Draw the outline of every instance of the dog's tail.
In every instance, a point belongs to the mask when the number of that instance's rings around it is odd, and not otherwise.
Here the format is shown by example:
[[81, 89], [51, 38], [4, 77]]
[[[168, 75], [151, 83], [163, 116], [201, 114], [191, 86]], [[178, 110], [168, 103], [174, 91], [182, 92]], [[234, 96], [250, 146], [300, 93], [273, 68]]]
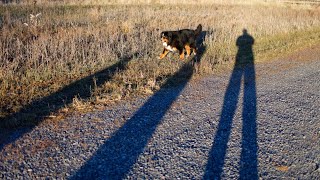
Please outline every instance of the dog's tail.
[[199, 24], [196, 29], [195, 32], [195, 36], [199, 36], [202, 31], [202, 26], [203, 25]]

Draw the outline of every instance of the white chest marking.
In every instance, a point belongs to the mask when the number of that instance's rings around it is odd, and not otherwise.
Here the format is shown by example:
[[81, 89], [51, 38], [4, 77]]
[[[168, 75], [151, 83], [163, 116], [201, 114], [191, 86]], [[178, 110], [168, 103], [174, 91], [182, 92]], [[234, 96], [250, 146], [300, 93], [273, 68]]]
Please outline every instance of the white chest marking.
[[173, 52], [174, 51], [176, 50], [172, 48], [174, 47], [172, 47], [165, 42], [163, 44], [164, 48], [168, 50]]

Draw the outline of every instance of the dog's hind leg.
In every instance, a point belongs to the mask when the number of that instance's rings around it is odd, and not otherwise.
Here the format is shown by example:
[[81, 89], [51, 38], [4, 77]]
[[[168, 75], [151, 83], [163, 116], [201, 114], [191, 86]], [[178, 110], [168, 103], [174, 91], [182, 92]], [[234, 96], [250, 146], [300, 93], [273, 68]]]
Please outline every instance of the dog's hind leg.
[[197, 53], [197, 48], [193, 48], [193, 54], [196, 55]]
[[194, 55], [198, 54], [197, 53], [197, 48], [195, 44], [192, 44], [190, 47], [193, 52]]
[[179, 50], [179, 51], [180, 57], [179, 55], [180, 59], [180, 60], [184, 60], [184, 53], [183, 49], [181, 50]]
[[189, 45], [185, 45], [185, 48], [187, 53], [187, 57], [189, 57], [191, 54], [191, 47]]

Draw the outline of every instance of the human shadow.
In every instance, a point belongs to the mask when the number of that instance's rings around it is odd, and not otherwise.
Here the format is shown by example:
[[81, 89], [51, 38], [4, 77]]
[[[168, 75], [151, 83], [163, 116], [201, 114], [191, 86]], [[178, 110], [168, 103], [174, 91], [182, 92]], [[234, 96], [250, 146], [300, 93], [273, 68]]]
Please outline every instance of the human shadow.
[[[111, 79], [115, 73], [121, 71], [125, 70], [128, 63], [136, 54], [133, 55], [119, 58], [118, 62], [109, 67], [102, 70], [84, 78], [76, 81], [70, 84], [58, 91], [40, 99], [34, 101], [28, 105], [22, 108], [20, 111], [0, 119], [0, 152], [5, 145], [15, 142], [19, 138], [25, 134], [29, 132], [40, 123], [48, 116], [52, 113], [57, 111], [67, 105], [72, 103], [74, 98], [77, 97], [81, 99], [87, 99], [91, 97], [91, 92], [93, 87], [97, 86], [98, 87], [102, 85], [107, 81]], [[18, 128], [8, 128], [6, 124], [10, 124], [11, 121], [18, 121]], [[26, 116], [30, 115], [31, 113], [32, 115], [31, 119], [26, 120]]]
[[[198, 54], [191, 59], [190, 62], [186, 63], [160, 87], [160, 90], [147, 100], [124, 125], [111, 135], [97, 151], [93, 155], [70, 179], [123, 179], [137, 160], [140, 154], [143, 153], [144, 149], [157, 127], [172, 104], [174, 102], [190, 80], [194, 72], [194, 68], [195, 64], [199, 63], [206, 50], [206, 48], [201, 41], [201, 45], [198, 49]], [[178, 78], [180, 83], [176, 86], [172, 88], [172, 82], [176, 82]], [[199, 41], [205, 40], [200, 37]], [[205, 37], [205, 33], [201, 34]]]
[[229, 138], [231, 133], [232, 123], [237, 107], [240, 91], [242, 79], [243, 79], [243, 93], [242, 116], [242, 130], [241, 153], [239, 168], [239, 179], [258, 179], [258, 166], [257, 153], [258, 149], [257, 140], [257, 127], [256, 123], [257, 115], [257, 111], [256, 88], [255, 77], [254, 56], [252, 48], [255, 39], [244, 29], [242, 35], [238, 37], [236, 43], [238, 50], [234, 67], [225, 94], [220, 119], [213, 142], [212, 148], [210, 152], [203, 179], [221, 179], [228, 145]]

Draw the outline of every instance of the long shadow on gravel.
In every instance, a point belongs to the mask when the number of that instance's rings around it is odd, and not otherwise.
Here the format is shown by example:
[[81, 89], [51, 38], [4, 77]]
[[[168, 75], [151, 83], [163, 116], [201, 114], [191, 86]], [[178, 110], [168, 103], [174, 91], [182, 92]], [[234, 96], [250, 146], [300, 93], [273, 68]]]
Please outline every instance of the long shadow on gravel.
[[[74, 175], [71, 179], [123, 179], [137, 160], [139, 155], [142, 153], [149, 140], [165, 114], [187, 84], [194, 72], [194, 67], [200, 60], [205, 51], [205, 46], [201, 43], [201, 47], [200, 47], [197, 55], [190, 62], [183, 65], [180, 70], [168, 79], [165, 84], [161, 86], [160, 90], [156, 92], [153, 96], [149, 98], [145, 104], [119, 129], [108, 139], [105, 142], [85, 164]], [[174, 87], [170, 87], [176, 80], [179, 80], [180, 84]], [[203, 31], [201, 40], [203, 41], [205, 34]]]
[[[119, 61], [111, 66], [96, 73], [74, 82], [65, 87], [58, 91], [50, 95], [35, 101], [30, 104], [26, 106], [20, 111], [2, 119], [0, 119], [0, 152], [4, 146], [8, 144], [13, 143], [19, 138], [25, 134], [29, 132], [40, 123], [52, 112], [56, 112], [63, 107], [68, 104], [72, 103], [74, 97], [77, 97], [81, 99], [88, 99], [91, 95], [91, 91], [94, 85], [100, 86], [107, 81], [111, 79], [113, 75], [117, 72], [125, 70], [128, 62], [137, 54], [126, 57], [119, 58]], [[7, 128], [5, 124], [10, 124], [11, 120], [18, 121], [18, 122], [20, 128], [13, 129], [11, 128]]]
[[238, 47], [238, 51], [236, 56], [236, 60], [233, 71], [230, 78], [228, 86], [225, 93], [223, 106], [219, 123], [210, 153], [205, 172], [204, 179], [219, 179], [223, 177], [223, 169], [230, 135], [232, 126], [232, 122], [236, 111], [239, 97], [242, 77], [243, 77], [244, 86], [242, 112], [242, 131], [241, 154], [239, 167], [240, 179], [258, 179], [258, 169], [257, 152], [258, 146], [257, 144], [256, 105], [257, 107], [255, 76], [254, 57], [252, 49], [254, 42], [253, 37], [248, 34], [246, 29], [244, 29], [242, 34], [237, 40], [236, 44]]

